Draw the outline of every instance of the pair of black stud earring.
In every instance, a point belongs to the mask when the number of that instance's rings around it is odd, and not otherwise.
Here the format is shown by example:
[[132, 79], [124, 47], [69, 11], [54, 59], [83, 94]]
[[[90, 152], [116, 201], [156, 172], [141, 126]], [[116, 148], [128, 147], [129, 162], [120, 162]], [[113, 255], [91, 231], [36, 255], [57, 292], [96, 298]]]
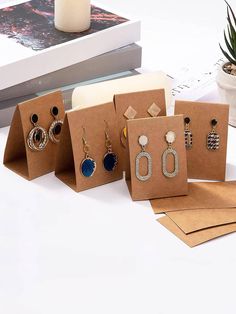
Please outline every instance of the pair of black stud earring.
[[[84, 177], [88, 178], [93, 176], [96, 170], [97, 164], [95, 160], [90, 155], [90, 147], [88, 144], [86, 137], [86, 132], [84, 126], [83, 128], [83, 135], [82, 139], [85, 156], [81, 163], [81, 173]], [[117, 166], [118, 162], [118, 158], [117, 154], [113, 152], [112, 146], [112, 142], [109, 135], [109, 130], [107, 122], [105, 121], [106, 126], [105, 131], [105, 145], [107, 150], [103, 158], [103, 165], [105, 170], [109, 172], [114, 171]]]
[[59, 119], [58, 120], [59, 109], [55, 106], [53, 106], [50, 111], [50, 112], [54, 119], [47, 132], [46, 129], [41, 126], [38, 125], [38, 122], [39, 118], [37, 114], [32, 114], [30, 118], [30, 120], [34, 127], [32, 129], [29, 133], [27, 139], [27, 144], [29, 148], [33, 151], [40, 151], [44, 150], [48, 143], [49, 139], [50, 139], [52, 143], [58, 143], [59, 141], [59, 135], [60, 135], [63, 123], [63, 120]]
[[[219, 149], [220, 145], [220, 137], [218, 133], [216, 131], [216, 127], [218, 123], [217, 119], [213, 118], [210, 122], [212, 129], [207, 135], [206, 144], [208, 150], [215, 151]], [[193, 135], [190, 129], [190, 126], [191, 120], [189, 117], [185, 117], [184, 121], [185, 123], [185, 129], [184, 133], [185, 137], [185, 146], [188, 150], [192, 148], [193, 144]]]

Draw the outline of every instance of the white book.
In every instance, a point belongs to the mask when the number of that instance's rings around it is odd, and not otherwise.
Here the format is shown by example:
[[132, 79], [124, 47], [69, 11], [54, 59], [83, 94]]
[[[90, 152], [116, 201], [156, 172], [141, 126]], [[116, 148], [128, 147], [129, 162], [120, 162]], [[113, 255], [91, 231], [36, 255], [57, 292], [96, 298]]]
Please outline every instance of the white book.
[[140, 21], [128, 19], [99, 7], [92, 5], [91, 28], [87, 31], [80, 33], [66, 33], [58, 31], [54, 27], [54, 0], [33, 0], [25, 2], [19, 4], [19, 1], [4, 1], [7, 5], [17, 3], [18, 4], [0, 9], [0, 91], [7, 88], [35, 78], [81, 62], [115, 49], [131, 44], [140, 40]]

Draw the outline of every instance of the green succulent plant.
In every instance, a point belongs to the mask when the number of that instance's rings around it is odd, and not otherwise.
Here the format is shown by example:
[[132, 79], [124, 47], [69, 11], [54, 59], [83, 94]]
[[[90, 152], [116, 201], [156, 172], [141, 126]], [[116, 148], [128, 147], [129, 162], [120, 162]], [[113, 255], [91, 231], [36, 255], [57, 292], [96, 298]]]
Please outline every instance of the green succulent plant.
[[224, 39], [227, 49], [228, 50], [224, 50], [220, 44], [220, 48], [222, 52], [228, 61], [233, 64], [236, 65], [236, 17], [233, 10], [227, 1], [225, 0], [227, 7], [227, 19], [228, 23], [227, 28], [227, 36], [226, 34], [226, 30], [224, 30]]

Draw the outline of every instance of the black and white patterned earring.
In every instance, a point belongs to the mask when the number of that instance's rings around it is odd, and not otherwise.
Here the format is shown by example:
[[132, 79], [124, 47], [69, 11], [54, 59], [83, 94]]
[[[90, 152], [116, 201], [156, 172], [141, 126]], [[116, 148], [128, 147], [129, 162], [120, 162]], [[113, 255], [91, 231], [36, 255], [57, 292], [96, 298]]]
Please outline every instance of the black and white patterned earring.
[[193, 136], [191, 131], [190, 130], [190, 125], [191, 119], [189, 117], [185, 117], [184, 121], [185, 123], [185, 128], [184, 132], [185, 138], [185, 146], [187, 150], [188, 148], [188, 150], [192, 148], [193, 142]]
[[216, 131], [216, 127], [218, 123], [217, 119], [213, 118], [211, 121], [212, 131], [208, 133], [207, 138], [207, 149], [213, 151], [215, 151], [219, 149], [220, 145], [220, 137], [218, 133]]
[[[145, 148], [148, 144], [148, 139], [146, 135], [142, 135], [138, 137], [138, 142], [141, 147], [141, 152], [136, 156], [135, 165], [135, 173], [138, 180], [143, 181], [147, 181], [152, 175], [152, 159], [150, 154], [149, 153], [145, 151]], [[140, 172], [140, 162], [141, 158], [146, 158], [147, 160], [147, 172], [145, 175], [141, 175]]]
[[58, 143], [60, 139], [60, 135], [63, 123], [63, 120], [57, 119], [58, 113], [59, 113], [59, 109], [55, 106], [54, 105], [51, 109], [51, 115], [53, 116], [54, 120], [50, 126], [48, 132], [50, 140], [54, 143]]
[[36, 114], [32, 114], [30, 118], [30, 120], [34, 127], [33, 128], [29, 133], [27, 139], [27, 144], [29, 148], [33, 151], [40, 151], [44, 150], [49, 140], [47, 131], [42, 127], [37, 124], [38, 120], [38, 115]]

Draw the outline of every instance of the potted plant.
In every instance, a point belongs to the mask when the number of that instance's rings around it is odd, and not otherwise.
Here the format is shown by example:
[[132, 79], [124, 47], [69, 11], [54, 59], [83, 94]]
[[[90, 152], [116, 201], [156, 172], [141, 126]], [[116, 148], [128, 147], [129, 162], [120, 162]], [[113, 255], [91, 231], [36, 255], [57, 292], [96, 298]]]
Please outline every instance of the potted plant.
[[216, 80], [218, 85], [219, 91], [222, 101], [230, 105], [229, 124], [236, 127], [236, 16], [232, 8], [227, 1], [225, 1], [227, 6], [227, 21], [228, 23], [227, 28], [224, 32], [225, 49], [220, 45], [221, 50], [227, 60], [223, 65], [219, 67]]

